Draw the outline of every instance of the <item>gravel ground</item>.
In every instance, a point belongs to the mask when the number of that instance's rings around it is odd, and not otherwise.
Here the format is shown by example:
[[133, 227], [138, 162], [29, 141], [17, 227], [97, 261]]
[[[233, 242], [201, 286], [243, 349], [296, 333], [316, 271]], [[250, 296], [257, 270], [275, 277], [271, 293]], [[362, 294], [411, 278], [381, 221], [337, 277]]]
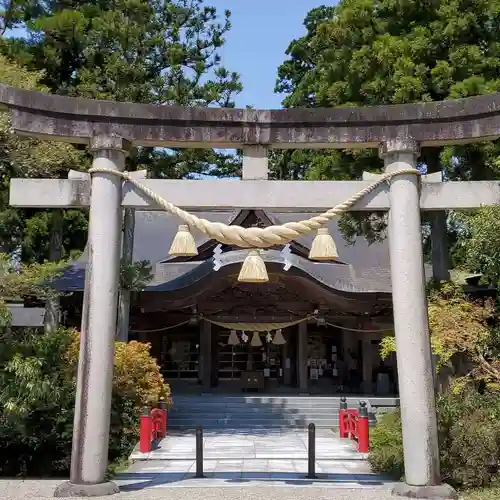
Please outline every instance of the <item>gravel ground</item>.
[[[93, 497], [102, 500], [154, 500], [158, 499], [179, 500], [289, 500], [292, 495], [295, 500], [342, 500], [395, 500], [400, 497], [391, 496], [390, 491], [378, 489], [373, 490], [322, 488], [294, 486], [292, 492], [290, 488], [259, 486], [248, 486], [244, 487], [198, 488], [185, 487], [181, 488], [171, 488], [145, 489], [120, 493], [110, 497]], [[53, 498], [54, 489], [62, 481], [52, 480], [0, 480], [0, 499], [38, 499], [43, 500]]]
[[[402, 500], [402, 497], [396, 497], [392, 496], [389, 489], [344, 489], [295, 486], [291, 488], [264, 486], [249, 486], [243, 487], [224, 487], [208, 488], [198, 487], [168, 488], [164, 487], [156, 489], [152, 488], [126, 492], [121, 492], [117, 495], [105, 497], [93, 497], [97, 500], [158, 500], [163, 499], [176, 500], [289, 500], [292, 495], [294, 500], [355, 500]], [[16, 499], [43, 500], [52, 499], [55, 487], [62, 481], [52, 480], [0, 480], [0, 500], [7, 500]]]

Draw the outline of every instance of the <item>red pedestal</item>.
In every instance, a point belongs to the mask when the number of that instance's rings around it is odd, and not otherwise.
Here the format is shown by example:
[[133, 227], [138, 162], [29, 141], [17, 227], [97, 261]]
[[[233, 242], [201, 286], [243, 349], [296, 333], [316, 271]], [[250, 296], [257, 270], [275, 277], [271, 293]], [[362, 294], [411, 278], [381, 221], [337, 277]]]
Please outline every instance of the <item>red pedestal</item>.
[[368, 417], [358, 417], [358, 451], [361, 453], [369, 453], [369, 422]]
[[340, 438], [347, 438], [346, 424], [345, 421], [345, 410], [341, 409], [339, 411], [339, 432]]
[[162, 409], [163, 415], [163, 426], [162, 430], [163, 434], [163, 437], [166, 437], [167, 433], [167, 409]]
[[139, 448], [141, 453], [147, 453], [151, 452], [152, 448], [152, 419], [150, 415], [146, 415], [142, 414], [140, 418], [140, 437]]

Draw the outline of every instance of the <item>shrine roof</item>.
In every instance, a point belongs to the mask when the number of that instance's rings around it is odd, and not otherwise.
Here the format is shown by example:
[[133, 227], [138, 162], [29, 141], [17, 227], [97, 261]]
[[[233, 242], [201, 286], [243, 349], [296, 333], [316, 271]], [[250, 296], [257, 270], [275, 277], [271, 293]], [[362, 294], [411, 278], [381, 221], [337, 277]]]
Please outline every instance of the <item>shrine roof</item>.
[[[152, 211], [136, 211], [134, 246], [134, 261], [148, 261], [153, 265], [154, 279], [146, 290], [153, 291], [169, 291], [187, 286], [213, 272], [213, 264], [211, 259], [216, 242], [212, 242], [204, 235], [198, 232], [193, 232], [198, 247], [208, 248], [208, 254], [202, 260], [196, 257], [185, 261], [168, 257], [168, 250], [179, 225], [179, 219], [164, 212]], [[388, 245], [386, 240], [369, 245], [364, 237], [356, 237], [352, 245], [348, 244], [343, 237], [336, 221], [331, 221], [328, 226], [338, 248], [339, 261], [335, 263], [313, 263], [292, 248], [295, 260], [302, 271], [332, 290], [363, 293], [391, 293], [391, 284]], [[87, 252], [77, 259], [55, 283], [56, 288], [67, 291], [83, 289]], [[198, 216], [217, 222], [229, 224], [236, 222], [241, 211], [221, 211], [219, 212], [195, 212]], [[262, 212], [272, 224], [277, 224], [306, 219], [315, 214]], [[300, 238], [296, 241], [307, 251], [310, 247], [314, 233]], [[431, 268], [426, 265], [426, 274], [429, 279], [432, 275]], [[280, 250], [275, 250], [265, 254], [269, 256], [275, 255]]]

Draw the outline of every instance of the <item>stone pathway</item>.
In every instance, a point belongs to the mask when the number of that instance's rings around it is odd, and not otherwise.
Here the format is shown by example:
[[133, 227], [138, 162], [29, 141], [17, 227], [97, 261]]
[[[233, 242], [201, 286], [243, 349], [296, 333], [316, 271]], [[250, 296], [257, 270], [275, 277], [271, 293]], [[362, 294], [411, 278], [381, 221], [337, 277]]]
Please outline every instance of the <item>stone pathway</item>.
[[[288, 460], [299, 459], [308, 459], [308, 438], [307, 431], [302, 429], [277, 429], [269, 431], [248, 430], [236, 431], [216, 430], [204, 432], [204, 460], [252, 459], [263, 460], [284, 459]], [[173, 431], [159, 443], [157, 448], [150, 453], [140, 453], [137, 448], [130, 456], [130, 460], [194, 460], [196, 446], [195, 433], [191, 431]], [[353, 442], [347, 439], [340, 439], [331, 429], [316, 429], [316, 459], [339, 460], [366, 460], [366, 455], [358, 453]]]
[[115, 480], [123, 492], [141, 489], [173, 487], [230, 487], [255, 486], [294, 487], [313, 486], [346, 489], [389, 489], [393, 482], [384, 477], [372, 474], [368, 465], [362, 461], [352, 461], [342, 462], [331, 460], [316, 460], [316, 479], [307, 479], [307, 460], [282, 460], [234, 459], [232, 460], [204, 460], [204, 478], [195, 478], [196, 466], [194, 460], [160, 461], [142, 461], [133, 463], [126, 472], [118, 475]]
[[285, 429], [269, 431], [212, 431], [204, 433], [204, 478], [195, 478], [196, 467], [195, 458], [195, 435], [194, 431], [174, 432], [160, 442], [157, 449], [146, 455], [136, 451], [130, 456], [134, 463], [115, 479], [123, 491], [149, 488], [176, 487], [282, 486], [311, 486], [358, 489], [386, 489], [394, 483], [386, 478], [372, 474], [365, 455], [358, 453], [352, 441], [339, 438], [333, 431], [319, 428], [316, 432], [316, 479], [307, 479], [308, 438], [307, 431], [300, 429]]

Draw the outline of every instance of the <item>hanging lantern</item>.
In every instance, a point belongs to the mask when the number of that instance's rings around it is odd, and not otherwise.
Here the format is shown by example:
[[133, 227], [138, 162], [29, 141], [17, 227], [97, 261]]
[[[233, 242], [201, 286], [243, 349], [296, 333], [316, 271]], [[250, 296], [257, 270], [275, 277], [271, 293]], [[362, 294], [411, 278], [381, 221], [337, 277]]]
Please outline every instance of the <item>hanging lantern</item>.
[[244, 261], [238, 277], [238, 282], [255, 283], [267, 283], [269, 280], [265, 264], [260, 254], [260, 251], [253, 249], [248, 254]]
[[273, 340], [273, 344], [278, 345], [283, 345], [287, 342], [286, 341], [283, 336], [281, 328], [276, 331], [276, 333]]
[[339, 258], [336, 245], [332, 237], [327, 228], [321, 228], [317, 230], [317, 234], [312, 243], [311, 248], [309, 254], [309, 259], [319, 261], [330, 261]]
[[231, 330], [230, 333], [228, 341], [228, 345], [236, 345], [240, 344], [240, 341], [235, 330]]
[[254, 347], [259, 347], [263, 345], [261, 340], [259, 332], [255, 332], [257, 331], [253, 332], [252, 339], [250, 344]]
[[180, 225], [169, 250], [169, 255], [174, 256], [194, 256], [198, 255], [197, 247], [193, 236], [191, 233], [188, 225]]

